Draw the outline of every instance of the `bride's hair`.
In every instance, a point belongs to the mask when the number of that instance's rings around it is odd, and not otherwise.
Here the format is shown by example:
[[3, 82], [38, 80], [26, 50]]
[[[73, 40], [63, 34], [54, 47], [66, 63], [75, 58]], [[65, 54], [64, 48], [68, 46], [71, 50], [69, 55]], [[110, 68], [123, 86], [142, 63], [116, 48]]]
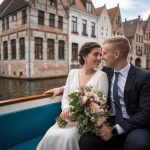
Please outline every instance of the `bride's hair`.
[[79, 61], [80, 65], [84, 65], [85, 63], [85, 59], [84, 61], [83, 57], [89, 54], [93, 48], [101, 48], [101, 47], [98, 43], [94, 42], [87, 42], [83, 45], [82, 46], [79, 52]]

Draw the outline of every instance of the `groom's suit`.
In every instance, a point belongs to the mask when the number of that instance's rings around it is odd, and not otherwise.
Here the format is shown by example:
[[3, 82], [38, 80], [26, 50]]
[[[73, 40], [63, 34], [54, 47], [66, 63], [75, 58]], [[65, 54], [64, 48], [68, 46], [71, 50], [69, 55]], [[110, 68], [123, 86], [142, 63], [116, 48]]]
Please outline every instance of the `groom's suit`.
[[[124, 121], [120, 124], [124, 129], [127, 132], [133, 129], [140, 128], [150, 128], [150, 72], [146, 71], [131, 64], [131, 65], [127, 78], [125, 85], [124, 94], [124, 101], [128, 115], [130, 116], [130, 119]], [[111, 107], [110, 93], [111, 81], [114, 71], [113, 69], [103, 67], [103, 71], [107, 73], [109, 82], [109, 90], [107, 104]]]
[[[82, 135], [79, 142], [80, 148], [80, 150], [98, 150], [102, 149], [109, 150], [116, 148], [122, 148], [131, 150], [133, 147], [137, 150], [150, 149], [150, 72], [144, 70], [140, 68], [136, 67], [131, 64], [130, 67], [126, 80], [125, 86], [123, 92], [124, 90], [124, 98], [123, 98], [127, 113], [128, 113], [129, 117], [129, 119], [123, 120], [119, 123], [118, 123], [126, 132], [127, 133], [115, 136], [114, 136], [108, 141], [103, 141], [100, 137], [95, 135], [91, 133], [89, 133]], [[107, 73], [109, 82], [109, 88], [107, 104], [108, 104], [111, 109], [111, 101], [110, 97], [111, 93], [111, 86], [112, 78], [114, 74], [114, 70], [106, 67], [105, 66], [102, 70]], [[110, 117], [110, 124], [111, 122], [111, 118], [113, 117]]]

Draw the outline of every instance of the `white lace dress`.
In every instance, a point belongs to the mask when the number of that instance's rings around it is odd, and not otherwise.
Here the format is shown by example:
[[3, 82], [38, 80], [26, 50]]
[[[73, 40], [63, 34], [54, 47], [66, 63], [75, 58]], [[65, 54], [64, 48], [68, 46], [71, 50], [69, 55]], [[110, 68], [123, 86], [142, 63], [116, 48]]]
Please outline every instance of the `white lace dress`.
[[[56, 122], [46, 133], [42, 140], [40, 142], [37, 147], [37, 150], [79, 150], [79, 145], [78, 143], [80, 136], [76, 127], [76, 126], [71, 124], [66, 126], [65, 128], [59, 128]], [[65, 88], [64, 93], [62, 99], [62, 110], [65, 108], [69, 107], [68, 93], [69, 94], [73, 92], [78, 91], [79, 91], [80, 86], [79, 79], [79, 73], [80, 69], [74, 69], [70, 71], [70, 72], [67, 79]], [[103, 72], [99, 70], [91, 77], [91, 78], [86, 85], [90, 85], [93, 86], [93, 90], [95, 91], [99, 91], [99, 90], [103, 91], [105, 96], [107, 97], [108, 89], [108, 82], [107, 75]]]

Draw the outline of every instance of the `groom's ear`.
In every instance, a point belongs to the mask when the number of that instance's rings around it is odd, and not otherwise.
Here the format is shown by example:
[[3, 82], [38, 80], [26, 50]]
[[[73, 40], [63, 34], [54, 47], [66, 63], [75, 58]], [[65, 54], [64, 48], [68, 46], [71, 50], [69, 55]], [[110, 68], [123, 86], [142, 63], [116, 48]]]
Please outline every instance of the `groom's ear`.
[[117, 60], [120, 56], [120, 52], [121, 51], [117, 50], [115, 52], [115, 57]]

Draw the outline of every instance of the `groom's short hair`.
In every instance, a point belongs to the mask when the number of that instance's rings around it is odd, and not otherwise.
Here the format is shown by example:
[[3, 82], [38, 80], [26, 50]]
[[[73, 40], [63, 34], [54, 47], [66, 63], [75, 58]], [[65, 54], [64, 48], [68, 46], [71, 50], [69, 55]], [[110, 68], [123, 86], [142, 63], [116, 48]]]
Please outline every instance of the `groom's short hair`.
[[103, 43], [104, 44], [108, 43], [112, 44], [112, 50], [119, 50], [121, 54], [123, 57], [127, 57], [129, 53], [130, 49], [131, 51], [131, 46], [128, 39], [126, 37], [122, 36], [117, 36], [115, 37], [111, 37], [106, 39]]

